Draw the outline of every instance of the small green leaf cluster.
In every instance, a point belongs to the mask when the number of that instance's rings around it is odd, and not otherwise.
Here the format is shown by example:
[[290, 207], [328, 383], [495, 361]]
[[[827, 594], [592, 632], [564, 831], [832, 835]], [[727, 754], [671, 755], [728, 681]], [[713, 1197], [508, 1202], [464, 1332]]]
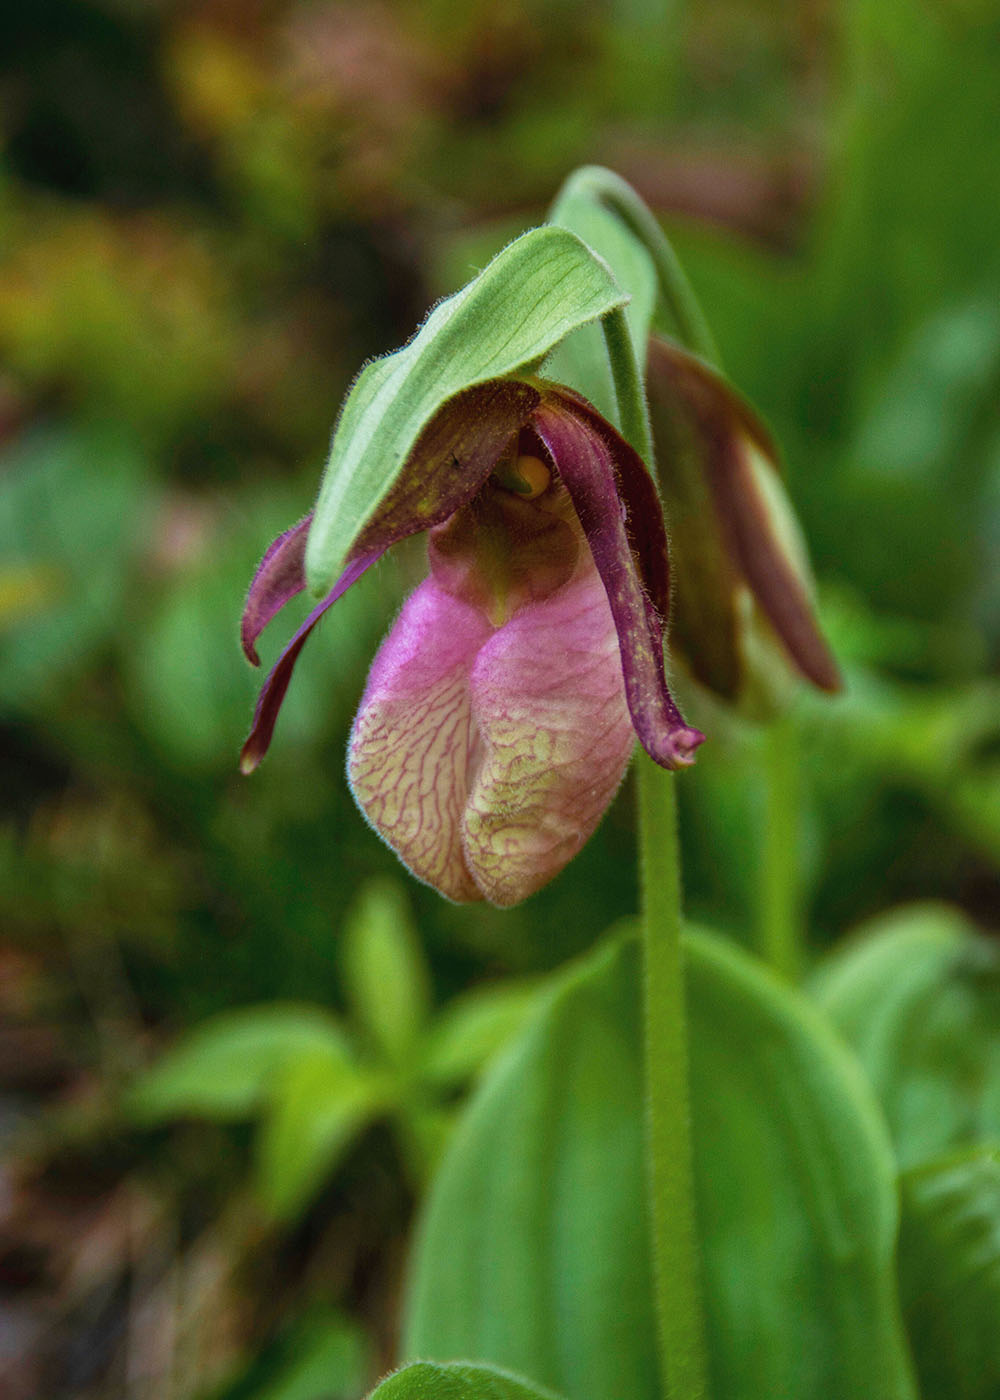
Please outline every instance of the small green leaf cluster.
[[403, 891], [395, 880], [371, 880], [347, 914], [343, 931], [342, 976], [348, 1010], [344, 1016], [314, 1004], [269, 1002], [220, 1013], [183, 1037], [132, 1085], [126, 1104], [133, 1119], [147, 1125], [183, 1118], [231, 1122], [251, 1120], [257, 1123], [255, 1181], [260, 1200], [273, 1218], [290, 1223], [306, 1210], [361, 1134], [376, 1120], [390, 1123], [416, 1188], [425, 1184], [451, 1131], [458, 1096], [537, 1006], [543, 984], [535, 979], [515, 979], [466, 991], [436, 1012], [432, 1006], [429, 971]]

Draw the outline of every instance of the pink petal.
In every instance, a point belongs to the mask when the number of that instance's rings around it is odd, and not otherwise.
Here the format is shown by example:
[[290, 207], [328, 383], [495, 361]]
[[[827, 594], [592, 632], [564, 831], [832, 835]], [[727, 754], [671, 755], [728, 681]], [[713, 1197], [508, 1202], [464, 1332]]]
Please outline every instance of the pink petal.
[[462, 848], [462, 820], [476, 748], [469, 693], [469, 674], [478, 653], [493, 631], [481, 612], [449, 594], [429, 578], [410, 596], [374, 662], [350, 739], [347, 773], [355, 798], [370, 822], [416, 876], [453, 900], [472, 901], [483, 897], [467, 868]]
[[584, 553], [573, 579], [546, 599], [526, 605], [482, 646], [471, 672], [472, 711], [480, 736], [481, 758], [470, 790], [464, 821], [465, 860], [479, 889], [492, 904], [510, 906], [538, 890], [560, 871], [592, 834], [622, 780], [635, 740], [624, 689], [616, 629], [603, 584], [589, 556]]

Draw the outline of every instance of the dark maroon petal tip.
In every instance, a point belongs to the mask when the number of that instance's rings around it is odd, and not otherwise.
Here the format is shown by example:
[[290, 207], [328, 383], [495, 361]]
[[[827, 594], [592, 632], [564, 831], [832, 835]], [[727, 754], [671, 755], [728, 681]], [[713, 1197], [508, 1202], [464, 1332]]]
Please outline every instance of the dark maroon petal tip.
[[843, 685], [839, 667], [819, 627], [813, 603], [802, 579], [771, 532], [771, 524], [747, 463], [734, 451], [725, 477], [721, 471], [716, 494], [718, 513], [747, 582], [761, 608], [801, 675], [828, 694], [840, 691]]
[[251, 582], [241, 624], [241, 640], [244, 653], [252, 664], [259, 666], [260, 660], [255, 644], [261, 632], [282, 607], [305, 587], [304, 558], [306, 540], [312, 519], [311, 513], [274, 540], [261, 560]]
[[327, 597], [312, 611], [284, 650], [263, 684], [256, 706], [250, 733], [241, 751], [240, 770], [248, 776], [256, 769], [268, 750], [278, 716], [298, 658], [310, 634], [323, 615], [380, 556], [385, 551], [375, 550], [361, 556], [351, 562]]
[[[688, 766], [704, 736], [685, 723], [669, 690], [664, 673], [662, 618], [646, 590], [636, 539], [643, 536], [646, 546], [663, 531], [663, 549], [666, 543], [658, 497], [623, 491], [622, 475], [633, 476], [636, 464], [649, 477], [632, 448], [586, 404], [584, 412], [575, 397], [551, 390], [533, 416], [532, 425], [553, 460], [569, 492], [603, 582], [618, 634], [626, 698], [637, 736], [652, 759], [669, 770]], [[630, 507], [635, 499], [642, 499], [654, 519], [633, 520]]]

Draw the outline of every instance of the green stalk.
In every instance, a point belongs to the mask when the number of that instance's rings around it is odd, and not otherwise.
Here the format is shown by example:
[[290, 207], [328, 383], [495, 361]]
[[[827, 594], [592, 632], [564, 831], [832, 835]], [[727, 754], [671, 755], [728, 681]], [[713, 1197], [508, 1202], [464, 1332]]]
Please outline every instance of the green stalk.
[[645, 248], [653, 263], [663, 304], [676, 332], [676, 337], [684, 346], [714, 365], [719, 365], [718, 350], [702, 310], [672, 246], [656, 218], [632, 188], [614, 172], [598, 166], [586, 166], [574, 174], [567, 183], [567, 191], [588, 195], [615, 214]]
[[625, 310], [621, 308], [609, 312], [603, 319], [602, 325], [618, 403], [620, 432], [642, 458], [655, 482], [654, 448], [647, 401], [633, 347]]
[[[682, 946], [681, 884], [674, 777], [640, 752], [638, 763], [640, 867], [642, 893], [644, 1050], [650, 1218], [654, 1272], [654, 1301], [662, 1382], [665, 1400], [706, 1400], [709, 1395], [707, 1354], [695, 1202], [686, 1014]], [[653, 446], [646, 401], [624, 311], [620, 310], [605, 317], [603, 327], [617, 395], [621, 431], [654, 473]]]
[[788, 716], [770, 723], [764, 734], [765, 809], [758, 892], [758, 950], [762, 958], [791, 981], [798, 981], [802, 968], [801, 931], [802, 915], [799, 874], [799, 820], [800, 800], [798, 750], [794, 725]]
[[674, 777], [640, 752], [638, 763], [638, 783], [644, 962], [644, 1011], [648, 1169], [650, 1178], [655, 1305], [662, 1380], [666, 1400], [706, 1400], [710, 1393], [695, 1201], [686, 1014], [682, 946], [681, 886]]

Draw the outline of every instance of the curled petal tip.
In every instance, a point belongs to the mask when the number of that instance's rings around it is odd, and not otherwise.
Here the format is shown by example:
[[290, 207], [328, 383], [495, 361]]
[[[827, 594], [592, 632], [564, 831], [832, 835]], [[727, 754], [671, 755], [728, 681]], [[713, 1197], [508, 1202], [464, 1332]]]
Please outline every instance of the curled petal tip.
[[247, 743], [241, 752], [239, 763], [239, 771], [245, 776], [250, 776], [255, 772], [261, 761], [263, 754], [257, 752]]
[[705, 736], [702, 732], [691, 727], [684, 727], [675, 731], [673, 738], [673, 747], [675, 762], [674, 766], [681, 767], [690, 766], [694, 761], [697, 748], [704, 742]]
[[695, 760], [697, 748], [704, 742], [705, 736], [701, 731], [681, 723], [673, 726], [665, 733], [661, 731], [659, 735], [654, 732], [640, 736], [640, 742], [650, 757], [661, 767], [674, 771], [691, 766]]
[[258, 667], [262, 664], [255, 643], [255, 637], [252, 625], [247, 620], [247, 609], [245, 609], [241, 627], [241, 648], [246, 659], [251, 665]]

